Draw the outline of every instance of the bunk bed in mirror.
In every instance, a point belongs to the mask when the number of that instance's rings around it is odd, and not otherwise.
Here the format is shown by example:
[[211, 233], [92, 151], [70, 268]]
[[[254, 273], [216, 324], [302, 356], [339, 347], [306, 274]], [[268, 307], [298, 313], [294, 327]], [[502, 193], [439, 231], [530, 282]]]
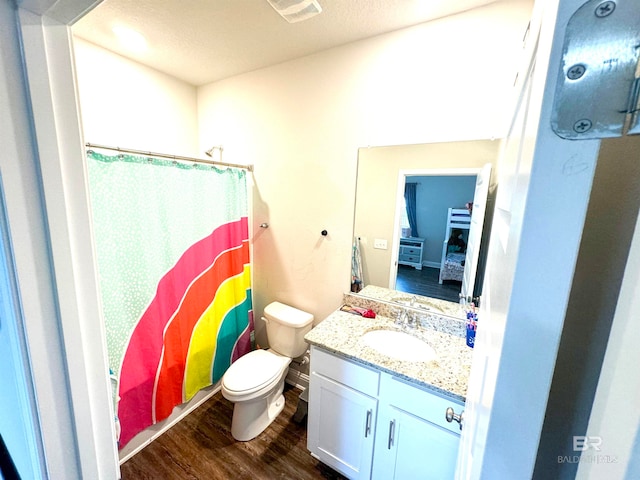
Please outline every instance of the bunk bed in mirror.
[[466, 254], [466, 248], [471, 220], [471, 213], [466, 209], [449, 208], [448, 211], [446, 229], [442, 249], [442, 253], [439, 280], [440, 285], [447, 280], [453, 280], [462, 282], [464, 273]]

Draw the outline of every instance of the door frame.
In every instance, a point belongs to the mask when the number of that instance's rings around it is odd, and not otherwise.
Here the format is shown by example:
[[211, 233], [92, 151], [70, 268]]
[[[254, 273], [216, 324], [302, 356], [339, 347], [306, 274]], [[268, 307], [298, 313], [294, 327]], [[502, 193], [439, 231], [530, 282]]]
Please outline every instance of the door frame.
[[407, 177], [416, 176], [434, 176], [438, 177], [445, 176], [473, 176], [477, 177], [482, 171], [482, 167], [470, 167], [468, 168], [429, 168], [403, 169], [399, 170], [398, 174], [395, 206], [394, 223], [391, 252], [392, 256], [389, 268], [389, 288], [394, 290], [397, 278], [398, 261], [401, 233], [400, 221], [401, 219], [405, 185]]
[[[26, 76], [24, 89], [31, 125], [27, 161], [15, 166], [21, 173], [36, 178], [30, 191], [20, 196], [7, 192], [7, 209], [13, 242], [22, 303], [25, 307], [25, 323], [27, 345], [31, 357], [46, 465], [49, 475], [58, 478], [120, 478], [120, 473], [115, 436], [104, 327], [98, 287], [98, 278], [92, 237], [87, 178], [70, 25], [101, 2], [97, 0], [24, 0], [17, 9], [16, 21], [22, 49], [22, 69]], [[33, 222], [42, 222], [42, 240], [36, 243], [24, 242], [24, 236]], [[22, 259], [36, 257], [44, 260], [34, 269]], [[30, 203], [30, 218], [23, 218], [21, 208], [23, 203]], [[41, 198], [40, 202], [29, 201], [28, 197]], [[30, 287], [31, 283], [39, 283], [39, 288]]]

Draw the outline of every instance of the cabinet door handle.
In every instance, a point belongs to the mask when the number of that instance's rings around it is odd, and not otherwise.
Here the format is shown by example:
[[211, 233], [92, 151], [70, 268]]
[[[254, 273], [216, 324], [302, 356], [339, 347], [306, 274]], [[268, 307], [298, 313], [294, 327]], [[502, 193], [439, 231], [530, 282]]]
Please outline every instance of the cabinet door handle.
[[371, 432], [372, 412], [370, 408], [367, 412], [366, 418], [365, 435], [365, 439]]
[[464, 410], [458, 415], [457, 415], [452, 407], [448, 407], [446, 410], [445, 417], [446, 421], [450, 423], [454, 421], [455, 421], [460, 424], [459, 425], [461, 431], [463, 429], [464, 415]]
[[395, 427], [395, 420], [391, 420], [390, 423], [389, 428], [388, 445], [388, 449], [390, 450], [394, 443]]

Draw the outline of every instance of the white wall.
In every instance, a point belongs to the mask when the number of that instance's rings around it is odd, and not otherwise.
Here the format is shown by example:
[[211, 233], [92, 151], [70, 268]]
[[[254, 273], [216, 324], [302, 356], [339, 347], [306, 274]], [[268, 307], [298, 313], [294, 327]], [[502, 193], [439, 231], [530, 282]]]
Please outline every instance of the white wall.
[[77, 76], [84, 136], [86, 142], [177, 155], [202, 157], [202, 152], [198, 153], [197, 104], [196, 88], [172, 77], [127, 59], [76, 37], [74, 43]]
[[[223, 143], [226, 162], [255, 164], [254, 233], [254, 293], [257, 312], [274, 299], [311, 311], [319, 321], [339, 305], [342, 293], [349, 289], [350, 255], [358, 147], [456, 140], [485, 139], [503, 136], [507, 95], [515, 77], [517, 60], [531, 7], [527, 2], [501, 2], [476, 10], [352, 44], [201, 87], [197, 92], [201, 149]], [[257, 227], [262, 221], [271, 224], [266, 230]], [[325, 238], [319, 234], [325, 228], [330, 234]]]

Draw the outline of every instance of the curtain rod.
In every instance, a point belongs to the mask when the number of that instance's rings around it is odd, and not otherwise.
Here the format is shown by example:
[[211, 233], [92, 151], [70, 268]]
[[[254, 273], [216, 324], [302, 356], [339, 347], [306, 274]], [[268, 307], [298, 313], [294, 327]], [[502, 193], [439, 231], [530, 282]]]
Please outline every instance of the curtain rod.
[[86, 147], [99, 149], [116, 151], [124, 153], [136, 154], [153, 157], [166, 158], [176, 160], [214, 165], [219, 165], [247, 170], [253, 172], [253, 165], [243, 165], [203, 159], [192, 157], [180, 156], [139, 150], [108, 146], [90, 143], [85, 143]]

